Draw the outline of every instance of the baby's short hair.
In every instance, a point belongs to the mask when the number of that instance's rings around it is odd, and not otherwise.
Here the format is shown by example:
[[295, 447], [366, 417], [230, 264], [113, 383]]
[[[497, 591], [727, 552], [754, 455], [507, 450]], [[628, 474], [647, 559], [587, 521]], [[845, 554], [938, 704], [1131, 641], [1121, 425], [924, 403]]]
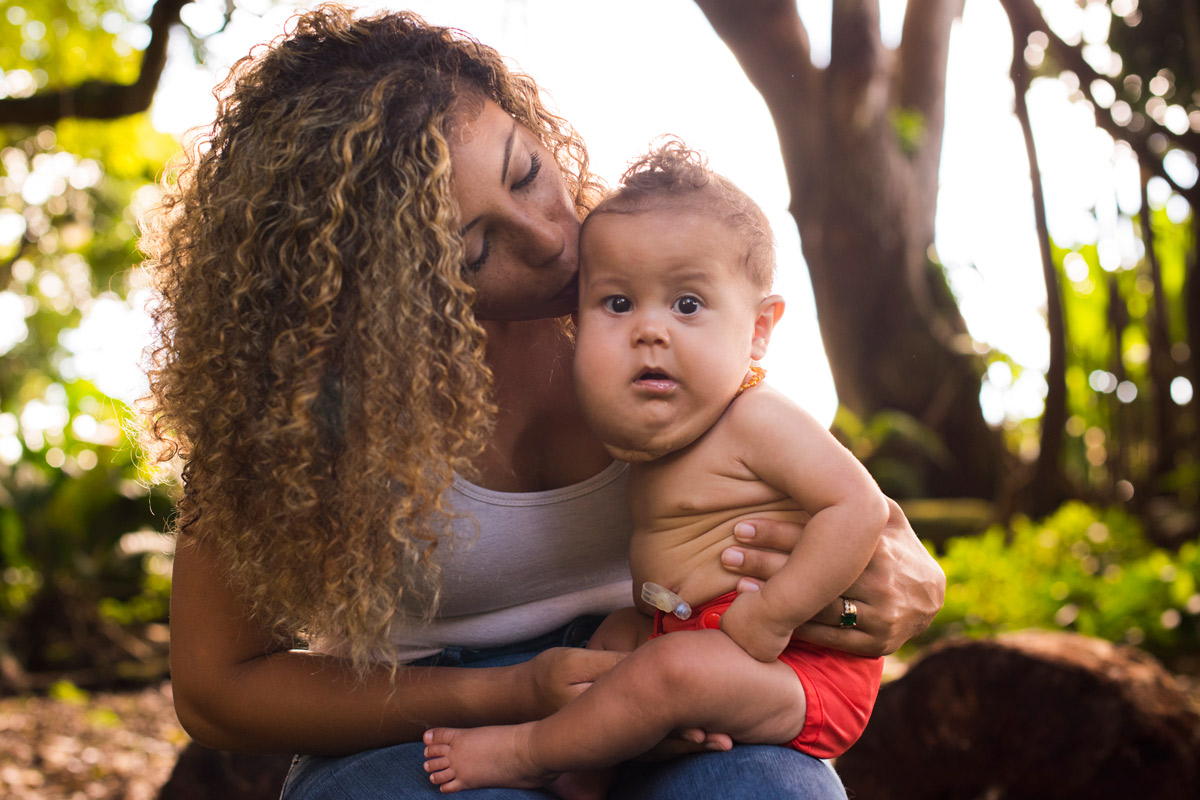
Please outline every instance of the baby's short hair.
[[633, 162], [621, 178], [621, 185], [604, 197], [588, 216], [586, 222], [601, 214], [633, 214], [662, 209], [689, 211], [712, 215], [727, 226], [742, 241], [742, 264], [749, 278], [765, 291], [770, 291], [776, 266], [774, 237], [767, 217], [758, 205], [731, 181], [708, 168], [706, 156], [673, 137], [663, 137], [656, 142], [650, 151]]

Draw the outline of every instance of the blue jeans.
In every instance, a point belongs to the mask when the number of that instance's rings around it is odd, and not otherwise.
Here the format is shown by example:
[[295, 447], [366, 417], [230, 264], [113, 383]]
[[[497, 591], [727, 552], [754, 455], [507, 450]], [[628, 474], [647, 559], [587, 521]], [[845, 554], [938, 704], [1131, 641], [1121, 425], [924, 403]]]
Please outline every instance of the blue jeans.
[[[663, 762], [632, 762], [620, 765], [609, 797], [625, 800], [674, 800], [709, 797], [736, 800], [769, 797], [784, 800], [845, 800], [846, 794], [833, 769], [825, 762], [786, 747], [759, 745], [738, 745], [728, 752], [694, 754]], [[298, 756], [284, 785], [282, 800], [340, 800], [382, 798], [445, 798], [423, 770], [423, 743], [413, 742], [368, 751], [344, 757]], [[550, 634], [528, 642], [485, 650], [450, 649], [415, 664], [438, 666], [480, 667], [503, 666], [525, 661], [551, 646], [582, 646], [600, 619], [585, 616]], [[505, 788], [469, 790], [461, 795], [482, 800], [527, 800], [554, 797], [549, 791]]]

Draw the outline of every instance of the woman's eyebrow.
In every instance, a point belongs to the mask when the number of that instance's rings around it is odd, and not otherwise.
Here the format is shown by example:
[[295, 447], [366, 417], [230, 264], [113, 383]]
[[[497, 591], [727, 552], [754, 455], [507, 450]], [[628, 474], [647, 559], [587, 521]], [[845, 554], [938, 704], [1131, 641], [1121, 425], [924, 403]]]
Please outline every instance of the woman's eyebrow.
[[[512, 128], [505, 142], [500, 184], [503, 186], [507, 180], [507, 174], [517, 131], [518, 122], [514, 119]], [[463, 236], [480, 221], [481, 217], [477, 217], [461, 228], [459, 235]]]
[[503, 163], [501, 177], [501, 186], [507, 181], [507, 175], [518, 124], [514, 118], [513, 126], [505, 143]]

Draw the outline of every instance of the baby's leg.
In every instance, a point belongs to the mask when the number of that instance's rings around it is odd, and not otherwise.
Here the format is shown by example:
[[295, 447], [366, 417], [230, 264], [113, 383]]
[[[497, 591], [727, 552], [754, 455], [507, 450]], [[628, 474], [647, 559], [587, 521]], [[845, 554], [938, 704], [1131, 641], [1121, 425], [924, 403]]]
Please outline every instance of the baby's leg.
[[759, 663], [718, 630], [674, 633], [654, 640], [636, 650], [573, 701], [545, 720], [520, 725], [467, 729], [434, 729], [426, 733], [426, 769], [445, 792], [484, 786], [542, 786], [561, 772], [605, 768], [646, 752], [679, 726], [726, 732], [738, 741], [750, 743], [786, 743], [798, 735], [806, 719], [803, 689], [793, 670], [780, 662]]
[[[577, 799], [605, 797], [612, 777], [607, 770], [566, 771], [556, 777], [553, 772], [525, 783], [525, 770], [518, 767], [515, 779], [510, 775], [497, 775], [485, 784], [468, 783], [472, 786], [530, 786], [547, 785], [561, 797]], [[632, 606], [609, 614], [588, 640], [588, 649], [616, 651], [631, 651], [646, 641], [652, 628], [652, 620]], [[464, 753], [458, 760], [464, 764], [468, 761], [467, 749], [479, 747], [479, 759], [489, 758], [484, 751], [494, 745], [500, 744], [504, 753], [513, 752], [501, 734], [505, 732], [519, 737], [518, 726], [496, 726], [486, 736], [480, 731], [451, 731], [442, 729], [447, 737], [454, 735], [453, 743]], [[450, 777], [452, 770], [443, 769], [433, 773], [431, 779], [436, 783], [446, 780], [442, 785], [444, 791], [457, 791], [462, 781]], [[498, 758], [492, 762], [498, 768], [502, 768], [511, 761], [506, 758]], [[431, 760], [426, 762], [426, 769], [430, 769]]]
[[[626, 607], [609, 614], [590, 638], [587, 645], [588, 649], [630, 652], [647, 641], [653, 628], [653, 619], [633, 607]], [[550, 790], [565, 800], [602, 800], [607, 797], [615, 774], [612, 768], [566, 771], [549, 785]]]

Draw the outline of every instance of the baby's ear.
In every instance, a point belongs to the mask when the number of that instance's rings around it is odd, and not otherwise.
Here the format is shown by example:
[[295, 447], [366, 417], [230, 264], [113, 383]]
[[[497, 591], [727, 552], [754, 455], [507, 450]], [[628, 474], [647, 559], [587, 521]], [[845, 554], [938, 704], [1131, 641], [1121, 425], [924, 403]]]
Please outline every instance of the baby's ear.
[[751, 353], [751, 358], [756, 361], [761, 359], [765, 356], [772, 331], [782, 316], [785, 308], [785, 302], [780, 295], [774, 294], [763, 299], [758, 306], [758, 314], [755, 322]]

